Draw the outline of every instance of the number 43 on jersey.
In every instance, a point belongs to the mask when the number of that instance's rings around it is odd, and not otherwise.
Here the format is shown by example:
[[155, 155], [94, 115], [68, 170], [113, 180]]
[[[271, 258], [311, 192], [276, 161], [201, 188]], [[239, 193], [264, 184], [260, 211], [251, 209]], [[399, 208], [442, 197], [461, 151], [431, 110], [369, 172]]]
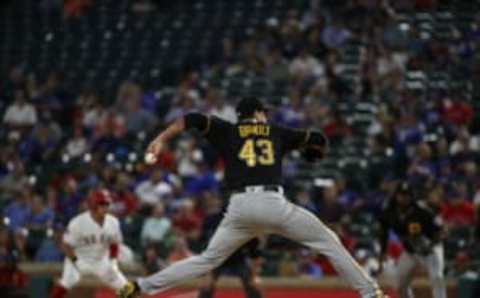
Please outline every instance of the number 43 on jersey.
[[[271, 165], [275, 163], [274, 154], [272, 141], [267, 139], [261, 139], [255, 140], [251, 139], [247, 139], [244, 143], [238, 155], [239, 159], [244, 161], [248, 167], [254, 167], [258, 164], [263, 165]], [[260, 153], [258, 155], [256, 149], [254, 148], [258, 148]]]

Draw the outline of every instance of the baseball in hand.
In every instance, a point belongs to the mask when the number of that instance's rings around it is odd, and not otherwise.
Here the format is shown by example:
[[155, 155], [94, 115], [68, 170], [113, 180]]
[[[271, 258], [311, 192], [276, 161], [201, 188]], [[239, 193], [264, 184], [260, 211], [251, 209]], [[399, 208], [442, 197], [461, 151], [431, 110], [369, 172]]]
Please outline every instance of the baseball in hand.
[[153, 164], [157, 162], [157, 158], [156, 155], [150, 152], [149, 152], [145, 154], [145, 163], [148, 164], [152, 165]]

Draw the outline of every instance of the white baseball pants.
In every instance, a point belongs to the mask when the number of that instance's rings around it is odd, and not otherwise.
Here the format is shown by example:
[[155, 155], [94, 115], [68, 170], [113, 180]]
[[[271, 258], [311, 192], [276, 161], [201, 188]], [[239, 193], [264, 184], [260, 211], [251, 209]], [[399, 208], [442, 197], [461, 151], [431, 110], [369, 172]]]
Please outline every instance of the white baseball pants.
[[127, 280], [118, 268], [118, 266], [107, 257], [98, 262], [90, 262], [80, 259], [74, 264], [70, 259], [66, 258], [64, 262], [63, 274], [59, 282], [61, 286], [67, 289], [70, 289], [78, 283], [83, 275], [93, 275], [100, 279], [103, 283], [116, 290], [121, 289], [127, 282]]

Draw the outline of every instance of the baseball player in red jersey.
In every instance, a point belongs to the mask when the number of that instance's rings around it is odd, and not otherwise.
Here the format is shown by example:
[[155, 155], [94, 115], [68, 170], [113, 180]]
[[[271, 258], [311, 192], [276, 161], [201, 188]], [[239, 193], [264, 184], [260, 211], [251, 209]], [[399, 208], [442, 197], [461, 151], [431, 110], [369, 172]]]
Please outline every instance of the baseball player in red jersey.
[[116, 290], [120, 289], [128, 282], [117, 266], [117, 260], [119, 249], [119, 245], [122, 241], [122, 236], [118, 219], [107, 213], [112, 200], [111, 193], [105, 189], [95, 190], [88, 197], [89, 209], [72, 219], [69, 223], [63, 238], [62, 249], [66, 257], [64, 263], [63, 273], [61, 278], [50, 294], [50, 298], [59, 298], [64, 297], [68, 290], [75, 286], [83, 275], [91, 275], [95, 276], [105, 284]]

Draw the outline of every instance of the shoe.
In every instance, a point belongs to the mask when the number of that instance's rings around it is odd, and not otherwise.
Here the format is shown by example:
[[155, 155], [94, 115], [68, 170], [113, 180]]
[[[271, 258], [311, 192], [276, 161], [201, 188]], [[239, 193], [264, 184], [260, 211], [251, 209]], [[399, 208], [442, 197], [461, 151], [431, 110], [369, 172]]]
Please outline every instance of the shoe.
[[380, 291], [378, 291], [375, 295], [370, 298], [390, 298], [390, 296]]
[[140, 297], [140, 289], [137, 283], [136, 282], [128, 281], [126, 285], [125, 285], [118, 291], [117, 296], [119, 298], [135, 298]]

